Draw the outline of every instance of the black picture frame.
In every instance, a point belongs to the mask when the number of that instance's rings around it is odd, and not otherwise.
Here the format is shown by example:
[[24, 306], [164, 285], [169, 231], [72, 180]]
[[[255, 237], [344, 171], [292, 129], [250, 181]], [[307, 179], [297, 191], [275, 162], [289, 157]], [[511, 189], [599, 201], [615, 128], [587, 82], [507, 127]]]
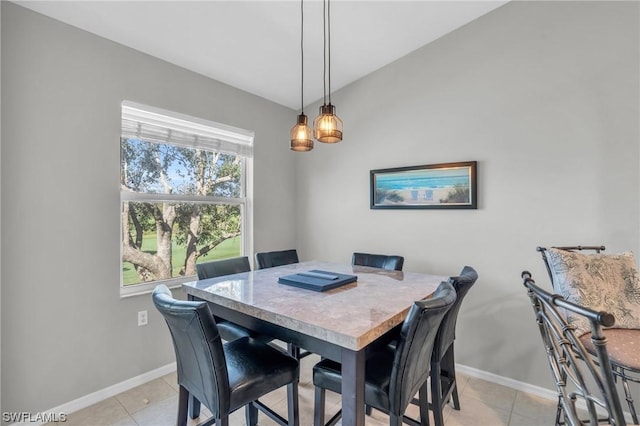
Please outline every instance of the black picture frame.
[[467, 161], [394, 168], [370, 170], [370, 209], [477, 209], [477, 161]]

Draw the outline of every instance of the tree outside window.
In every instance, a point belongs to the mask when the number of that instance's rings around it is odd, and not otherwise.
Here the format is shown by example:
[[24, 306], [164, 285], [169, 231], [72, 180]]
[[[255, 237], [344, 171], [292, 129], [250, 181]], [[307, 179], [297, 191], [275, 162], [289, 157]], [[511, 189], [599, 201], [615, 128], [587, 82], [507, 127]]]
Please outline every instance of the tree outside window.
[[[124, 130], [120, 141], [121, 154], [122, 289], [147, 283], [171, 280], [178, 282], [193, 278], [196, 274], [196, 263], [208, 260], [239, 256], [243, 253], [243, 241], [244, 219], [247, 206], [245, 192], [247, 162], [245, 156], [203, 146], [202, 137], [192, 135], [193, 146], [188, 146], [189, 134], [169, 128], [150, 131], [147, 123], [146, 131], [138, 132], [141, 137]], [[171, 144], [173, 136], [180, 143]]]

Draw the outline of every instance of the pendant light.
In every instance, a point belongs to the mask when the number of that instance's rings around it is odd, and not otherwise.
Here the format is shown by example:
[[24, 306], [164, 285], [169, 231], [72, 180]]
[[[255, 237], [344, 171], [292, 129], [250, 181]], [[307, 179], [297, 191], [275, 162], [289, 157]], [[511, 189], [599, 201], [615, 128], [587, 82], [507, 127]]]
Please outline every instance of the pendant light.
[[[320, 114], [314, 121], [314, 136], [316, 140], [325, 143], [336, 143], [342, 141], [343, 129], [343, 125], [342, 121], [335, 113], [335, 106], [331, 104], [331, 66], [330, 49], [331, 45], [330, 36], [331, 31], [330, 16], [330, 0], [323, 0], [324, 47], [323, 70], [323, 96], [324, 94], [323, 104], [320, 108]], [[327, 101], [327, 81], [328, 83], [328, 104]]]
[[301, 41], [300, 45], [301, 55], [301, 113], [297, 117], [297, 122], [291, 130], [291, 141], [290, 150], [301, 152], [312, 150], [314, 143], [311, 136], [311, 130], [307, 123], [307, 117], [304, 113], [304, 57], [303, 39], [304, 25], [304, 9], [303, 0], [301, 0]]

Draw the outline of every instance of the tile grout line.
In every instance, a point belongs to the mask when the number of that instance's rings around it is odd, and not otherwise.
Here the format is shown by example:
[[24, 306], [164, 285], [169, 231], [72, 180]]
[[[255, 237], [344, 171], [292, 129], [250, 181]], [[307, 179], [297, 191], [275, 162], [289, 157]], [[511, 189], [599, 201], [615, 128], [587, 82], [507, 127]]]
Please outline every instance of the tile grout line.
[[517, 397], [520, 391], [516, 390], [511, 404], [511, 408], [509, 412], [509, 416], [508, 420], [507, 425], [511, 426], [511, 422], [513, 417], [515, 405], [515, 403], [517, 399]]
[[[131, 414], [120, 400], [118, 397], [119, 394], [115, 395], [113, 397], [122, 408], [127, 415], [129, 419], [133, 421], [137, 426], [138, 424]], [[118, 421], [120, 422], [125, 419], [123, 418]]]

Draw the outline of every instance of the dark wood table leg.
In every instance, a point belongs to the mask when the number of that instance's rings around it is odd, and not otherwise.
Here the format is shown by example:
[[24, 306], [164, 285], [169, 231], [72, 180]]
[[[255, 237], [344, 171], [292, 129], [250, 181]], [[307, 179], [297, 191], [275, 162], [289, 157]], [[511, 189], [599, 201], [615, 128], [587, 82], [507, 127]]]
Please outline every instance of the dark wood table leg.
[[364, 382], [365, 360], [365, 350], [354, 351], [342, 348], [342, 421], [343, 426], [364, 426], [365, 422]]

